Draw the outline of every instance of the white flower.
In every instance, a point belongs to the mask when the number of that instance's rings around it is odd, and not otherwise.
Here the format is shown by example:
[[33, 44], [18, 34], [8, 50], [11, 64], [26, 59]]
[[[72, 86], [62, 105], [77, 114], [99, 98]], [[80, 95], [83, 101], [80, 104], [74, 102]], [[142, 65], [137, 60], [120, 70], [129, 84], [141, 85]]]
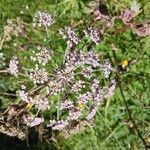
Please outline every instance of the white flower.
[[77, 92], [82, 91], [80, 90], [86, 86], [84, 84], [86, 83], [82, 80], [80, 80], [76, 82], [75, 83], [72, 87], [72, 91], [75, 92]]
[[92, 65], [94, 67], [98, 67], [100, 65], [99, 62], [99, 56], [96, 52], [95, 54], [92, 50], [90, 52], [89, 50], [86, 54], [85, 52], [84, 58], [85, 56], [85, 64]]
[[51, 15], [45, 12], [38, 11], [35, 15], [34, 19], [33, 20], [34, 23], [32, 24], [35, 25], [37, 24], [40, 28], [43, 24], [43, 26], [48, 26], [48, 27], [55, 23], [55, 21]]
[[97, 107], [96, 107], [94, 108], [93, 108], [87, 116], [86, 118], [87, 120], [91, 120], [95, 115], [97, 111]]
[[91, 90], [94, 94], [98, 89], [99, 87], [99, 80], [98, 79], [95, 79], [92, 81]]
[[107, 98], [113, 95], [116, 87], [116, 81], [114, 80], [112, 80], [110, 85], [106, 90], [104, 96], [106, 98]]
[[19, 72], [18, 68], [19, 60], [18, 62], [17, 57], [13, 57], [10, 61], [8, 70], [10, 74], [17, 76]]
[[75, 120], [79, 119], [80, 116], [82, 116], [82, 112], [80, 110], [78, 111], [71, 111], [70, 110], [68, 119], [71, 120]]
[[73, 45], [77, 45], [78, 44], [80, 40], [74, 30], [70, 27], [65, 27], [65, 29], [59, 29], [59, 34], [62, 35], [63, 38], [68, 40], [67, 43], [71, 48]]
[[39, 63], [43, 65], [44, 66], [48, 63], [49, 59], [50, 61], [52, 57], [51, 58], [52, 51], [44, 47], [40, 49], [40, 52], [36, 53], [36, 57]]
[[96, 29], [89, 27], [91, 28], [87, 28], [89, 29], [83, 31], [86, 37], [90, 38], [95, 44], [98, 44], [100, 41], [100, 33], [98, 29]]
[[50, 120], [50, 123], [46, 125], [48, 126], [46, 127], [52, 127], [52, 130], [60, 130], [58, 131], [62, 130], [69, 124], [67, 120], [57, 120], [59, 121], [54, 120]]
[[59, 109], [61, 110], [66, 109], [70, 109], [74, 107], [73, 102], [69, 100], [65, 100], [64, 102], [60, 104], [60, 108]]
[[42, 98], [40, 99], [36, 99], [33, 103], [36, 105], [34, 106], [40, 110], [44, 111], [50, 109], [48, 98]]
[[137, 1], [133, 1], [131, 4], [131, 5], [130, 9], [136, 13], [138, 13], [140, 10], [140, 4], [137, 3]]
[[67, 67], [57, 72], [57, 76], [60, 81], [62, 81], [62, 83], [64, 83], [71, 82], [74, 78], [74, 67], [71, 67], [67, 66]]
[[21, 86], [21, 91], [20, 89], [18, 94], [20, 99], [25, 102], [28, 103], [30, 103], [32, 101], [32, 97], [28, 95], [30, 94], [24, 90], [26, 90], [26, 86], [22, 85]]
[[48, 81], [48, 73], [47, 73], [45, 68], [42, 68], [40, 69], [37, 64], [34, 70], [31, 70], [30, 75], [29, 74], [30, 79], [32, 79], [35, 84], [43, 84]]
[[50, 81], [47, 88], [46, 87], [47, 93], [47, 94], [52, 95], [56, 95], [60, 92], [63, 91], [63, 86], [61, 81], [52, 80], [54, 81]]
[[19, 92], [19, 96], [21, 99], [22, 100], [26, 102], [27, 104], [29, 101], [28, 96], [28, 92], [27, 94], [24, 90], [20, 90]]
[[93, 99], [92, 94], [91, 92], [86, 92], [88, 93], [81, 94], [79, 95], [78, 100], [79, 105], [82, 104], [84, 105], [88, 103], [88, 101]]
[[108, 60], [106, 60], [104, 65], [102, 65], [102, 70], [105, 78], [108, 78], [110, 74], [112, 69], [111, 64]]
[[86, 78], [91, 79], [93, 70], [91, 66], [87, 66], [89, 67], [83, 67], [83, 68], [81, 72], [82, 75]]
[[44, 119], [43, 118], [35, 117], [37, 118], [31, 119], [33, 121], [29, 121], [31, 122], [27, 124], [28, 126], [33, 127], [38, 125], [42, 123], [43, 121], [44, 123]]

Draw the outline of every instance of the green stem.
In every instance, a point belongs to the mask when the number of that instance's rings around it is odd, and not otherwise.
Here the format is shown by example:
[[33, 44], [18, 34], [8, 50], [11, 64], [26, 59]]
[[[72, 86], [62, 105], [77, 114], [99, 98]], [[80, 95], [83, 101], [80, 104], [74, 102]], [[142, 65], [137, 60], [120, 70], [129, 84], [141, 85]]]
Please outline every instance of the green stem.
[[3, 38], [0, 44], [0, 50], [1, 50], [5, 41], [6, 35], [5, 33], [3, 37]]

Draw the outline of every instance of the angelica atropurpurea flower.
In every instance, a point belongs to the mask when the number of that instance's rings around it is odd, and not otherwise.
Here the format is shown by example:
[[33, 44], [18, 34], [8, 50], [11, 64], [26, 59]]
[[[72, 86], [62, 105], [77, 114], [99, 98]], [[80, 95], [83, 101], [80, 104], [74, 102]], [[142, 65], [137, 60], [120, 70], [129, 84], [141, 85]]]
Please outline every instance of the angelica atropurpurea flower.
[[53, 55], [53, 51], [52, 50], [45, 47], [38, 47], [37, 50], [38, 48], [38, 52], [36, 52], [36, 54], [34, 50], [35, 55], [36, 56], [31, 56], [30, 59], [35, 62], [36, 61], [43, 66], [44, 66], [51, 60]]
[[33, 127], [39, 125], [43, 122], [44, 122], [44, 118], [37, 117], [33, 118], [34, 117], [29, 117], [29, 120], [27, 124], [29, 127]]
[[86, 37], [90, 39], [96, 44], [100, 43], [100, 31], [98, 29], [90, 27], [91, 28], [87, 28], [89, 29], [83, 31]]
[[80, 41], [79, 37], [77, 35], [73, 29], [74, 28], [69, 27], [65, 27], [65, 29], [59, 29], [59, 34], [62, 35], [63, 39], [66, 39], [67, 41], [67, 45], [68, 43], [69, 47], [71, 47], [78, 44]]
[[17, 58], [18, 57], [14, 57], [10, 60], [9, 65], [8, 72], [13, 75], [17, 76], [19, 72], [19, 67], [18, 69], [19, 62]]
[[30, 70], [29, 78], [35, 83], [33, 84], [43, 84], [48, 81], [48, 73], [45, 68], [41, 67], [43, 68], [39, 68], [38, 64], [37, 66], [36, 64], [35, 68]]
[[43, 26], [46, 27], [50, 27], [53, 23], [54, 25], [55, 21], [53, 17], [49, 14], [46, 12], [38, 11], [35, 15], [33, 20], [33, 24], [34, 26], [38, 25], [39, 27]]

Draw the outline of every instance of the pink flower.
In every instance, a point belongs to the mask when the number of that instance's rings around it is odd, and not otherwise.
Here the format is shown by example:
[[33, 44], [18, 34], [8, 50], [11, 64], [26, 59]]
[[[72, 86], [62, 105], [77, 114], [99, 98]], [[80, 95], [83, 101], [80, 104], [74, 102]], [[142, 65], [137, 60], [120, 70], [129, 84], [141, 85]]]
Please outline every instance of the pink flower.
[[13, 57], [10, 61], [8, 70], [10, 74], [17, 76], [19, 72], [18, 68], [19, 60], [18, 62], [17, 57]]
[[35, 15], [34, 19], [33, 20], [34, 24], [33, 22], [34, 27], [36, 24], [40, 27], [43, 25], [44, 26], [48, 26], [48, 27], [55, 23], [55, 21], [53, 17], [49, 14], [45, 12], [38, 11]]
[[33, 119], [30, 119], [30, 121], [27, 125], [31, 127], [37, 126], [38, 125], [42, 123], [43, 121], [44, 123], [44, 119], [42, 118], [37, 117]]

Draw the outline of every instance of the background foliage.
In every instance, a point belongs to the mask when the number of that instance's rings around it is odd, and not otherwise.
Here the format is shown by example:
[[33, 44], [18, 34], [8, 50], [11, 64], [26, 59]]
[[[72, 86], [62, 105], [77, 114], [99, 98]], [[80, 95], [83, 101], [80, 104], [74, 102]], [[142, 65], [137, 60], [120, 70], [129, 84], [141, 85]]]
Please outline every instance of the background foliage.
[[[104, 102], [96, 117], [95, 125], [81, 132], [66, 139], [57, 136], [56, 142], [50, 143], [43, 143], [38, 145], [31, 140], [31, 149], [36, 149], [38, 148], [42, 150], [50, 149], [79, 150], [105, 150], [103, 149], [112, 150], [127, 150], [125, 149], [141, 150], [145, 148], [136, 130], [132, 120], [133, 119], [137, 128], [145, 141], [150, 144], [150, 117], [149, 119], [150, 111], [150, 71], [150, 37], [140, 38], [130, 30], [127, 30], [120, 34], [106, 34], [103, 39], [103, 41], [96, 49], [101, 52], [106, 54], [113, 63], [114, 68], [119, 68], [122, 61], [127, 60], [130, 62], [136, 59], [135, 64], [129, 63], [128, 70], [119, 70], [119, 76], [118, 74], [123, 94], [122, 96], [119, 84], [114, 96]], [[91, 17], [88, 12], [88, 4], [90, 0], [38, 0], [0, 0], [0, 32], [3, 36], [3, 26], [6, 25], [7, 19], [19, 17], [25, 21], [31, 23], [35, 12], [39, 10], [45, 10], [54, 15], [56, 19], [56, 23], [53, 28], [63, 27], [66, 25], [76, 26], [81, 31], [84, 25], [86, 27], [91, 19]], [[1, 108], [12, 101], [2, 94], [6, 91], [12, 92], [16, 90], [18, 82], [12, 77], [7, 80], [8, 76], [0, 75], [0, 96]], [[132, 2], [129, 0], [122, 0], [121, 2], [114, 0], [109, 0], [105, 2], [107, 4], [111, 14], [119, 14], [123, 8], [128, 6]], [[16, 142], [11, 139], [3, 140], [4, 135], [1, 135], [0, 145], [0, 149], [20, 149], [20, 147], [27, 149], [24, 143], [20, 141]], [[150, 19], [150, 15], [149, 11], [150, 7], [150, 0], [139, 1], [143, 12], [136, 18], [139, 23], [141, 23], [146, 20]], [[19, 50], [14, 47], [12, 42], [8, 42], [4, 49], [8, 59], [15, 52], [23, 58], [26, 57]], [[53, 31], [53, 29], [51, 29], [53, 47], [60, 51], [64, 50], [65, 45]], [[36, 35], [31, 35], [38, 41], [43, 40], [44, 36], [41, 30], [41, 33]], [[123, 95], [127, 103], [132, 119], [130, 117], [124, 102]], [[115, 43], [116, 48], [115, 55], [110, 43]], [[122, 27], [121, 23], [117, 22], [116, 28]], [[30, 56], [30, 51], [25, 54], [27, 58]], [[19, 43], [22, 39], [18, 39], [18, 41], [12, 41]], [[30, 7], [26, 10], [26, 5]], [[108, 33], [112, 33], [111, 29]], [[58, 45], [58, 42], [63, 44]], [[9, 140], [11, 143], [8, 144]]]

